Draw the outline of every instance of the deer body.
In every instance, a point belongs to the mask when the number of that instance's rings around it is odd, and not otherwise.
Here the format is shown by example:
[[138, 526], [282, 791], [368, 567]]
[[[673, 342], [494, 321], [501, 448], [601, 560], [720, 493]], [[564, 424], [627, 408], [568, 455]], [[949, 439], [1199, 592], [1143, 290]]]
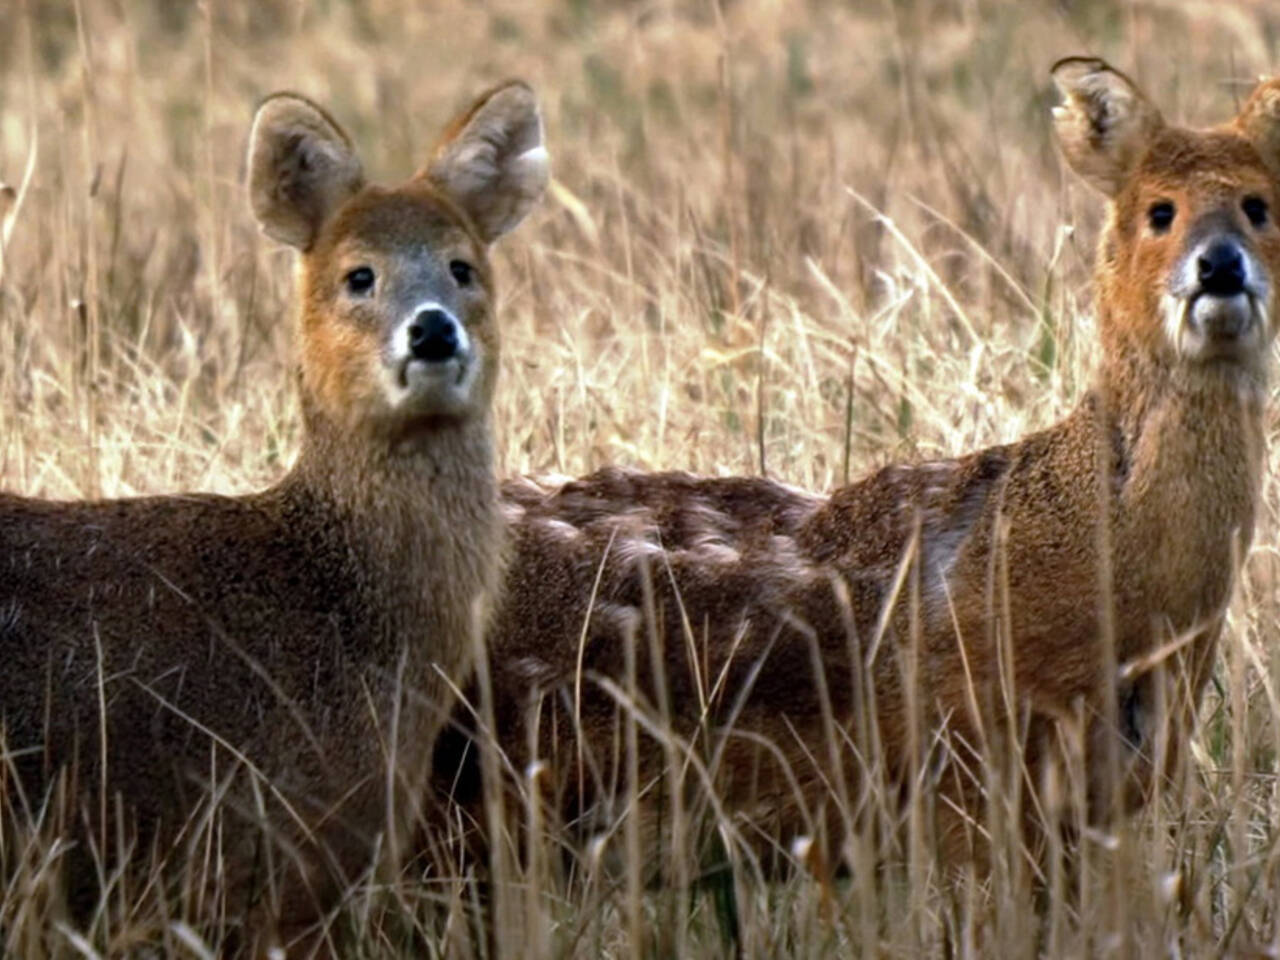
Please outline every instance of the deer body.
[[[501, 545], [486, 437], [475, 431], [375, 466], [367, 465], [366, 479], [379, 481], [376, 489], [352, 490], [331, 475], [343, 460], [310, 445], [287, 481], [246, 499], [200, 495], [79, 504], [0, 498], [0, 542], [4, 543], [5, 677], [0, 683], [8, 746], [32, 786], [78, 755], [78, 786], [95, 800], [101, 786], [126, 796], [144, 833], [164, 820], [171, 828], [207, 801], [240, 764], [234, 749], [308, 819], [337, 815], [325, 845], [338, 862], [357, 873], [369, 859], [374, 835], [387, 829], [381, 760], [363, 745], [390, 736], [391, 706], [399, 700], [400, 734], [430, 739], [438, 721], [424, 705], [445, 700], [444, 676], [460, 676], [469, 662], [468, 642], [496, 589]], [[436, 570], [450, 591], [445, 598], [422, 591], [422, 570]], [[363, 787], [331, 811], [336, 781]], [[414, 746], [401, 743], [405, 762], [414, 762]], [[378, 706], [376, 724], [365, 703]]]
[[[775, 840], [818, 833], [838, 842], [836, 809], [857, 810], [860, 786], [874, 775], [903, 790], [924, 781], [949, 800], [936, 806], [943, 849], [974, 856], [982, 813], [984, 747], [1007, 718], [1016, 729], [1030, 780], [1065, 740], [1083, 743], [1089, 816], [1139, 804], [1178, 752], [1177, 726], [1161, 759], [1155, 730], [1167, 717], [1186, 722], [1205, 682], [1236, 573], [1252, 535], [1259, 500], [1267, 355], [1276, 328], [1280, 235], [1268, 212], [1280, 204], [1280, 84], [1262, 85], [1234, 122], [1206, 133], [1169, 127], [1126, 78], [1097, 60], [1072, 59], [1054, 68], [1067, 103], [1056, 112], [1059, 137], [1069, 163], [1112, 199], [1095, 271], [1103, 357], [1094, 387], [1065, 421], [1018, 441], [951, 460], [892, 467], [823, 497], [760, 479], [629, 473], [610, 468], [560, 486], [510, 481], [501, 492], [516, 551], [490, 638], [497, 742], [519, 771], [535, 759], [550, 766], [556, 813], [587, 835], [615, 830], [629, 797], [619, 731], [630, 715], [644, 717], [636, 788], [647, 829], [660, 821], [672, 780], [663, 739], [696, 758], [707, 774], [680, 773], [681, 789], [695, 796], [709, 778], [728, 811], [747, 815]], [[454, 730], [436, 746], [435, 791], [467, 801], [477, 787], [463, 763], [465, 735]], [[1123, 669], [1166, 648], [1161, 674]], [[627, 644], [634, 644], [635, 707], [627, 673]]]
[[[243, 498], [202, 494], [66, 504], [0, 495], [0, 726], [31, 809], [67, 774], [83, 835], [108, 863], [129, 857], [114, 839], [121, 835], [139, 858], [155, 849], [192, 880], [211, 842], [227, 863], [226, 914], [247, 918], [255, 950], [306, 927], [337, 905], [342, 891], [382, 859], [394, 868], [421, 791], [449, 682], [464, 675], [501, 581], [504, 539], [493, 467], [491, 401], [499, 354], [487, 246], [524, 216], [547, 180], [537, 105], [526, 86], [511, 84], [493, 90], [454, 123], [424, 171], [398, 188], [367, 187], [349, 139], [325, 112], [300, 96], [277, 94], [259, 108], [250, 143], [250, 196], [264, 231], [300, 250], [302, 447], [295, 465], [276, 486]], [[72, 887], [94, 874], [83, 841]]]

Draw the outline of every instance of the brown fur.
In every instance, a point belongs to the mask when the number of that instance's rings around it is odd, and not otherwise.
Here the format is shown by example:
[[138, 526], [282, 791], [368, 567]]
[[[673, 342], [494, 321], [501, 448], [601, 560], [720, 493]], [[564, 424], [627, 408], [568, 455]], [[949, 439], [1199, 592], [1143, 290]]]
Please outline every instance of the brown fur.
[[[426, 763], [452, 679], [463, 676], [500, 582], [504, 539], [492, 466], [491, 404], [499, 347], [486, 245], [520, 219], [545, 181], [525, 183], [508, 219], [479, 228], [465, 200], [450, 193], [436, 168], [393, 189], [365, 186], [349, 140], [328, 115], [301, 97], [277, 94], [258, 109], [250, 151], [250, 194], [264, 229], [300, 248], [302, 447], [293, 469], [271, 490], [240, 498], [200, 494], [88, 503], [58, 503], [0, 494], [0, 725], [29, 803], [38, 804], [65, 770], [86, 826], [73, 867], [73, 899], [92, 902], [87, 842], [106, 843], [114, 861], [117, 830], [144, 853], [156, 842], [180, 874], [210, 838], [200, 818], [216, 812], [232, 881], [224, 892], [226, 913], [249, 918], [260, 950], [278, 919], [286, 937], [321, 918], [382, 850], [391, 867], [422, 793]], [[394, 402], [384, 385], [390, 338], [406, 311], [429, 296], [453, 309], [470, 339], [476, 373], [465, 395], [443, 408], [417, 395]], [[516, 84], [487, 95], [466, 116], [486, 118], [486, 138], [540, 124], [528, 88]], [[374, 269], [378, 283], [368, 296], [352, 296], [343, 279], [359, 264]], [[449, 275], [450, 259], [466, 259], [477, 271], [466, 290]], [[452, 126], [452, 142], [465, 143], [477, 133], [466, 123]], [[102, 817], [121, 799], [125, 818]]]
[[[561, 485], [508, 481], [501, 494], [516, 549], [490, 641], [498, 743], [518, 772], [535, 758], [551, 765], [556, 813], [585, 834], [614, 830], [628, 795], [622, 750], [628, 643], [634, 643], [640, 712], [704, 763], [730, 813], [748, 814], [755, 828], [779, 840], [852, 827], [836, 810], [857, 811], [868, 774], [907, 791], [917, 770], [937, 789], [937, 826], [949, 857], [982, 856], [970, 817], [983, 821], [981, 753], [993, 760], [1022, 740], [1031, 783], [1066, 743], [1086, 748], [1087, 811], [1096, 821], [1149, 795], [1160, 723], [1171, 722], [1170, 765], [1203, 685], [1239, 563], [1250, 542], [1258, 506], [1267, 352], [1278, 318], [1274, 293], [1246, 336], [1202, 345], [1164, 329], [1169, 282], [1209, 228], [1238, 238], [1270, 285], [1280, 282], [1280, 232], [1271, 220], [1254, 227], [1240, 207], [1254, 195], [1280, 212], [1279, 154], [1274, 151], [1276, 82], [1262, 87], [1234, 123], [1204, 133], [1167, 126], [1126, 78], [1096, 60], [1071, 60], [1054, 69], [1067, 101], [1057, 116], [1060, 140], [1071, 165], [1113, 198], [1095, 272], [1103, 360], [1094, 389], [1065, 421], [1021, 440], [949, 460], [888, 468], [824, 497], [765, 480], [604, 471]], [[434, 794], [475, 805], [480, 787], [464, 710], [435, 753]], [[665, 819], [673, 782], [697, 795], [699, 777], [673, 772], [658, 738], [642, 737], [638, 767], [646, 832]], [[1164, 671], [1126, 672], [1124, 666], [1185, 635], [1193, 639], [1163, 660]], [[1174, 202], [1177, 214], [1166, 233], [1149, 226], [1149, 206]], [[1001, 647], [1012, 650], [1012, 698], [1006, 702]], [[825, 697], [838, 730], [826, 728]]]

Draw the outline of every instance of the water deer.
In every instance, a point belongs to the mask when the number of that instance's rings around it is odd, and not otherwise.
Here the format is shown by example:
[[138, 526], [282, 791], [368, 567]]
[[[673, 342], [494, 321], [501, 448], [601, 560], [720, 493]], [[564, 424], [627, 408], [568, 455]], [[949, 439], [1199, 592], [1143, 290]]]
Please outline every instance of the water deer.
[[199, 493], [97, 502], [57, 502], [0, 494], [0, 723], [6, 760], [18, 773], [5, 804], [32, 814], [57, 790], [72, 798], [79, 832], [71, 886], [134, 855], [167, 859], [179, 881], [199, 879], [201, 862], [229, 865], [217, 915], [245, 918], [240, 951], [272, 948], [335, 908], [348, 885], [397, 854], [420, 798], [449, 683], [463, 676], [501, 583], [505, 539], [494, 470], [491, 404], [500, 357], [489, 246], [524, 217], [546, 186], [549, 173], [537, 101], [528, 87], [516, 81], [490, 91], [449, 125], [428, 164], [408, 181], [390, 188], [367, 183], [351, 140], [327, 112], [300, 95], [274, 94], [257, 109], [248, 147], [248, 189], [261, 230], [299, 253], [300, 404], [304, 427], [297, 460], [278, 484], [239, 498]]
[[[638, 803], [641, 836], [713, 802], [719, 818], [781, 842], [826, 836], [837, 848], [871, 803], [870, 779], [899, 797], [923, 784], [931, 798], [936, 848], [947, 860], [981, 858], [987, 776], [981, 762], [1006, 751], [1032, 788], [1045, 781], [1047, 764], [1074, 760], [1075, 809], [1095, 823], [1144, 802], [1156, 777], [1171, 769], [1183, 731], [1205, 683], [1233, 584], [1254, 529], [1264, 452], [1263, 414], [1280, 263], [1280, 80], [1261, 84], [1233, 121], [1204, 131], [1172, 126], [1125, 75], [1097, 59], [1071, 57], [1051, 70], [1062, 97], [1053, 122], [1065, 161], [1109, 201], [1094, 272], [1101, 359], [1093, 386], [1066, 420], [1016, 441], [945, 460], [891, 466], [824, 496], [753, 477], [712, 478], [607, 468], [572, 482], [507, 481], [501, 495], [515, 550], [489, 641], [494, 737], [516, 787], [532, 768], [551, 814], [590, 837], [606, 837]], [[473, 743], [476, 724], [462, 707], [434, 754], [433, 792], [467, 808], [481, 791]]]

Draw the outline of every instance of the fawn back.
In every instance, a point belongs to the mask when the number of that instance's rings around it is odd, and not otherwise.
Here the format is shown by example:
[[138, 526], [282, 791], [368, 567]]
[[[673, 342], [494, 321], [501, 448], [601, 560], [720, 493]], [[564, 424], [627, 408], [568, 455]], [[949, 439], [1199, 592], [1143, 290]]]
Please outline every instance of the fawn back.
[[[516, 549], [489, 641], [497, 742], [518, 772], [541, 760], [557, 816], [583, 833], [608, 835], [637, 797], [646, 830], [676, 822], [663, 803], [687, 803], [692, 816], [718, 802], [773, 839], [848, 835], [875, 779], [899, 797], [923, 784], [933, 792], [938, 847], [949, 857], [979, 856], [986, 759], [1007, 754], [1012, 780], [1062, 760], [1063, 743], [1085, 753], [1080, 794], [1092, 819], [1143, 802], [1156, 775], [1170, 769], [1204, 683], [1235, 576], [1252, 534], [1259, 498], [1267, 356], [1278, 323], [1274, 286], [1280, 276], [1280, 82], [1264, 83], [1231, 123], [1201, 132], [1170, 126], [1127, 78], [1097, 59], [1072, 58], [1052, 70], [1065, 102], [1054, 112], [1058, 136], [1068, 163], [1110, 199], [1095, 272], [1102, 355], [1095, 386], [1066, 421], [1017, 441], [954, 459], [889, 467], [825, 496], [754, 478], [714, 479], [607, 469], [569, 483], [508, 482], [501, 493]], [[466, 746], [472, 728], [462, 710], [436, 747], [435, 795], [474, 804], [481, 782]], [[627, 779], [625, 727], [639, 716], [637, 782]]]
[[[247, 918], [260, 949], [277, 923], [290, 933], [332, 908], [340, 891], [372, 865], [379, 845], [394, 862], [424, 784], [426, 766], [450, 683], [464, 674], [500, 583], [504, 542], [493, 467], [491, 404], [500, 351], [488, 246], [523, 217], [546, 185], [547, 165], [536, 101], [527, 86], [513, 82], [489, 92], [452, 124], [424, 170], [396, 188], [367, 185], [350, 139], [324, 110], [298, 95], [276, 94], [258, 108], [249, 141], [249, 193], [264, 232], [299, 251], [302, 441], [296, 464], [276, 486], [243, 498], [201, 494], [68, 504], [0, 494], [0, 726], [29, 811], [65, 776], [83, 843], [101, 862], [118, 861], [155, 843], [179, 842], [177, 875], [187, 882], [206, 879], [184, 855], [218, 838], [232, 878], [221, 913]], [[94, 876], [85, 853], [74, 876]], [[93, 896], [85, 884], [72, 900]]]

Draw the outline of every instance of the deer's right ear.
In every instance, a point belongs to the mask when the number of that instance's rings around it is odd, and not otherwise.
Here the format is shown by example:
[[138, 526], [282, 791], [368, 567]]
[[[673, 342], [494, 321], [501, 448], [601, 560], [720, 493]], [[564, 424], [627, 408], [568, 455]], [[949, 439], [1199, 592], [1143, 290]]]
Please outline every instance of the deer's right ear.
[[263, 231], [273, 238], [303, 251], [310, 248], [322, 224], [339, 205], [360, 189], [363, 183], [362, 167], [349, 138], [337, 123], [320, 107], [295, 93], [274, 94], [260, 105], [253, 120], [248, 153], [249, 194], [253, 211]]
[[1055, 130], [1065, 158], [1078, 175], [1108, 196], [1114, 196], [1132, 171], [1152, 137], [1164, 125], [1160, 113], [1147, 100], [1129, 78], [1100, 59], [1084, 57], [1071, 57], [1058, 61], [1050, 73], [1064, 101], [1053, 110]]

